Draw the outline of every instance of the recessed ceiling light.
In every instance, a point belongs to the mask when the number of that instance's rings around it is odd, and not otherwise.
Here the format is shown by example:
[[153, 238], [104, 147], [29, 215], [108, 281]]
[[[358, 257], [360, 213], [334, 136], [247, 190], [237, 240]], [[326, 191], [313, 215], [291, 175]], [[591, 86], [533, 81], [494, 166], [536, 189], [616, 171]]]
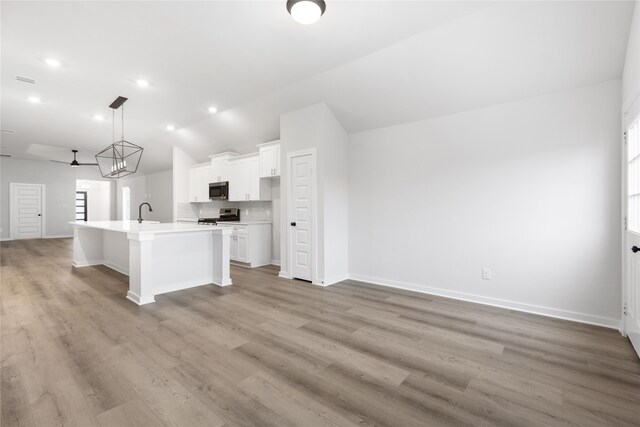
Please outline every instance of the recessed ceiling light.
[[37, 97], [33, 96], [31, 96], [28, 98], [29, 102], [36, 104], [41, 102], [41, 99]]
[[138, 79], [137, 78], [136, 83], [139, 87], [147, 87], [149, 86], [149, 82], [146, 80], [142, 79]]
[[44, 61], [46, 64], [52, 67], [58, 67], [61, 65], [60, 61], [57, 60], [53, 58], [48, 58], [44, 59]]
[[208, 108], [209, 113], [214, 114], [219, 110], [215, 107], [213, 106], [211, 106], [209, 107]]
[[102, 121], [104, 120], [104, 116], [103, 116], [99, 114], [96, 114], [93, 116], [94, 120], [98, 121]]
[[288, 0], [286, 6], [288, 11], [296, 22], [307, 25], [312, 24], [319, 20], [325, 11], [326, 5], [323, 0]]
[[170, 124], [166, 126], [166, 130], [169, 131], [173, 131], [175, 130], [175, 126], [171, 124]]

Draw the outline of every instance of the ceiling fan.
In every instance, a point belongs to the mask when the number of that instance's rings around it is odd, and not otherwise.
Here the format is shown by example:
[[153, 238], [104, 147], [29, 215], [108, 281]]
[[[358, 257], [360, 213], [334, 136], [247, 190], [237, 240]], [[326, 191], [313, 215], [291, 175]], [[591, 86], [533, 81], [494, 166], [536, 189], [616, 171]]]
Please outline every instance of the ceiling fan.
[[53, 162], [67, 164], [71, 166], [71, 167], [88, 166], [96, 166], [99, 164], [95, 163], [79, 163], [76, 158], [76, 157], [78, 150], [74, 149], [72, 149], [73, 154], [74, 158], [72, 162], [68, 163], [63, 161], [51, 160], [49, 161]]

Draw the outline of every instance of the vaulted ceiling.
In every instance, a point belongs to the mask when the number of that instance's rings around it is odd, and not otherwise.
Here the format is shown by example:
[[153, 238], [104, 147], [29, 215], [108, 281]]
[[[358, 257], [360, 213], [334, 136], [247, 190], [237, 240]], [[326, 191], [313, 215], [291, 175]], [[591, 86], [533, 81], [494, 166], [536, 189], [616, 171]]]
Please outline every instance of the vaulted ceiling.
[[[291, 20], [282, 1], [233, 2], [1, 2], [1, 129], [16, 131], [2, 134], [2, 151], [18, 157], [64, 160], [70, 158], [65, 149], [78, 148], [80, 161], [89, 161], [93, 154], [111, 142], [112, 128], [110, 102], [120, 95], [130, 98], [125, 105], [125, 137], [146, 149], [141, 171], [148, 172], [171, 168], [171, 147], [175, 144], [202, 161], [210, 154], [229, 149], [247, 153], [258, 143], [279, 137], [279, 115], [318, 102], [327, 102], [349, 133], [447, 114], [620, 78], [634, 2], [421, 2], [385, 1], [351, 2], [328, 1], [327, 12], [318, 23], [306, 27]], [[61, 66], [52, 69], [43, 60], [52, 57], [61, 61]], [[15, 80], [18, 75], [36, 79], [35, 85]], [[149, 87], [141, 88], [134, 82], [141, 77], [149, 81]], [[206, 109], [214, 104], [220, 111], [213, 116]], [[41, 98], [39, 105], [28, 102], [30, 95]], [[106, 121], [94, 121], [94, 114], [105, 115]], [[164, 129], [169, 122], [177, 127], [172, 133]]]

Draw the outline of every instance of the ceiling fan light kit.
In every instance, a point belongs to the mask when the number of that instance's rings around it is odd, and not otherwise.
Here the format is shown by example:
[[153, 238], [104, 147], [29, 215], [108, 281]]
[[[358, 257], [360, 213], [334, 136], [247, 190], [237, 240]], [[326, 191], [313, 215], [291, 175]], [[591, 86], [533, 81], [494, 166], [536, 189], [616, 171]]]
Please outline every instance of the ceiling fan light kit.
[[[124, 139], [124, 108], [123, 104], [127, 101], [127, 98], [120, 96], [109, 106], [112, 109], [113, 123], [114, 142], [95, 155], [96, 160], [102, 176], [106, 178], [121, 178], [136, 173], [143, 153], [143, 148]], [[119, 109], [122, 106], [122, 131], [120, 140], [115, 141], [115, 110]]]
[[326, 4], [324, 0], [288, 0], [286, 6], [288, 11], [296, 22], [306, 25], [312, 24], [319, 20], [326, 10]]

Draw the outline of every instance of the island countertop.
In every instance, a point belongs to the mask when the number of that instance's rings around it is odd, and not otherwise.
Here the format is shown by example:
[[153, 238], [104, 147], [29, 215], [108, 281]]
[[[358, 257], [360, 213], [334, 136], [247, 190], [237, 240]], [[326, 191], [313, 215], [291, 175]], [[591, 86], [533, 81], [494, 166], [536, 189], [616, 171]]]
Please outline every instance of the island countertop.
[[70, 223], [74, 229], [73, 267], [79, 268], [101, 264], [129, 276], [129, 289], [125, 297], [139, 305], [153, 303], [157, 295], [209, 284], [220, 286], [232, 285], [230, 274], [230, 241], [233, 230], [229, 227], [225, 227], [178, 223], [163, 223], [128, 221], [75, 221]]
[[135, 221], [73, 221], [69, 223], [75, 227], [100, 229], [110, 231], [137, 234], [181, 233], [184, 232], [208, 232], [218, 230], [226, 230], [226, 227], [222, 227], [210, 225], [203, 225], [183, 223], [139, 223]]

